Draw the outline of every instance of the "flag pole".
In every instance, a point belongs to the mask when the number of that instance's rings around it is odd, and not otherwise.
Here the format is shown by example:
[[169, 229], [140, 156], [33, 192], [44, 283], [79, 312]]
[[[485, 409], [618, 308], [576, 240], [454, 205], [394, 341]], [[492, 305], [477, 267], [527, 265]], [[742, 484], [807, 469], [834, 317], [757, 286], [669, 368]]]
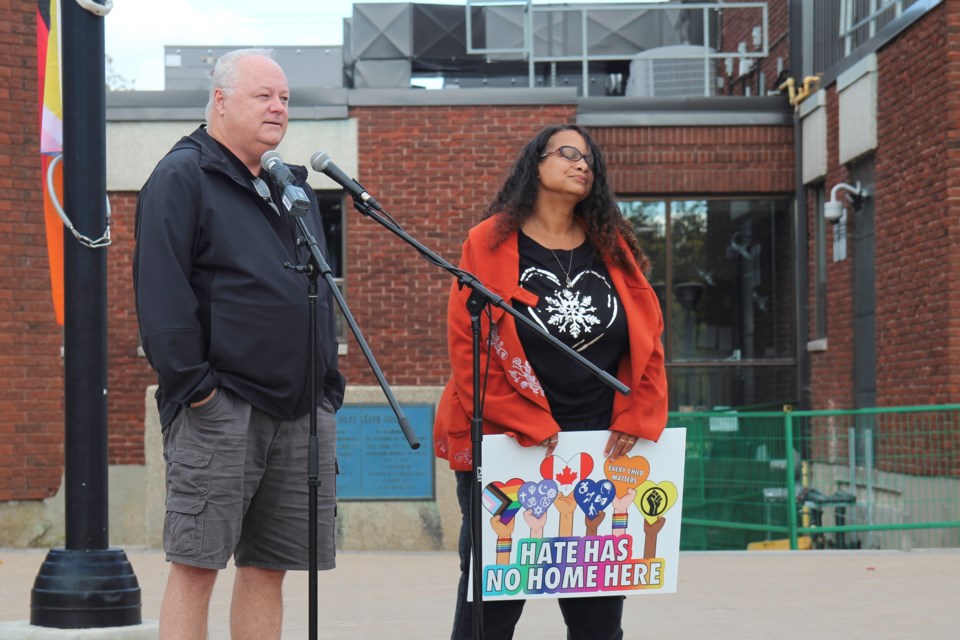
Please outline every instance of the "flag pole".
[[[67, 233], [64, 241], [65, 320], [64, 325], [65, 497], [65, 548], [50, 549], [31, 591], [31, 624], [44, 627], [67, 628], [116, 627], [141, 624], [140, 587], [123, 550], [109, 547], [108, 508], [106, 247], [88, 247]], [[64, 208], [78, 232], [96, 239], [106, 227], [106, 158], [104, 21], [72, 0], [60, 4], [63, 72]]]

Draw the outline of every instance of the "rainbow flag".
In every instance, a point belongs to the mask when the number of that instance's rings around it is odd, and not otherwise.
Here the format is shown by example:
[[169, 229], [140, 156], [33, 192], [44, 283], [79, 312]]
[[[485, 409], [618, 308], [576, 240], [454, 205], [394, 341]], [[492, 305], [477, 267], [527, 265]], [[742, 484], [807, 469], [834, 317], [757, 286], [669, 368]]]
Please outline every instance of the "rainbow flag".
[[[64, 321], [63, 236], [63, 223], [57, 213], [47, 187], [47, 175], [50, 164], [55, 156], [62, 153], [62, 104], [60, 86], [61, 80], [58, 8], [59, 0], [37, 0], [37, 43], [38, 87], [41, 139], [40, 149], [42, 166], [44, 212], [53, 304], [57, 323], [62, 325]], [[59, 201], [63, 203], [63, 165], [61, 161], [54, 169], [53, 184]]]

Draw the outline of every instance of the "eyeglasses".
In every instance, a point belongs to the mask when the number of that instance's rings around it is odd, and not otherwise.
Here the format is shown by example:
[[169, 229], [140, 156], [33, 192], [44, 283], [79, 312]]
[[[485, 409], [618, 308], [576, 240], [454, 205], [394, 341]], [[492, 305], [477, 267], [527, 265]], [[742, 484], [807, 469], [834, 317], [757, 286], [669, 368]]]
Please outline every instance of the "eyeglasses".
[[258, 194], [277, 214], [279, 217], [280, 211], [272, 199], [269, 187], [261, 178], [257, 177], [252, 180], [252, 182]]
[[594, 158], [593, 154], [583, 154], [580, 150], [575, 147], [565, 145], [544, 153], [539, 157], [544, 158], [554, 153], [557, 153], [567, 160], [574, 163], [583, 159], [592, 170]]

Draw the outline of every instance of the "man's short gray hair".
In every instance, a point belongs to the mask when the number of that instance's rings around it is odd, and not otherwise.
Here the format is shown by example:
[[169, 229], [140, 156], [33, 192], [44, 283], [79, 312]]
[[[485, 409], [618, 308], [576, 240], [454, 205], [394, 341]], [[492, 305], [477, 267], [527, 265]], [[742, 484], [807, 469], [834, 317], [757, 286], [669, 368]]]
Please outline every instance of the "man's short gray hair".
[[230, 95], [234, 89], [238, 78], [238, 63], [245, 58], [256, 56], [274, 60], [273, 50], [265, 48], [248, 48], [231, 51], [218, 58], [213, 70], [208, 101], [206, 108], [206, 121], [209, 126], [213, 111], [215, 93], [218, 88], [226, 95]]

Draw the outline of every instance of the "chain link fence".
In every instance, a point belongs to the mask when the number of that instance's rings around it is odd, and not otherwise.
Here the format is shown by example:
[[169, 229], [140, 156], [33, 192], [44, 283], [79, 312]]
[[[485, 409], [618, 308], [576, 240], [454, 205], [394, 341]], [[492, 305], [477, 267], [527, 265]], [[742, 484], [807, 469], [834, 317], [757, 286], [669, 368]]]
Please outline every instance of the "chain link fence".
[[687, 439], [681, 548], [685, 550], [714, 550], [836, 548], [900, 549], [960, 547], [960, 404], [839, 411], [732, 412], [671, 413], [668, 427], [686, 427]]

